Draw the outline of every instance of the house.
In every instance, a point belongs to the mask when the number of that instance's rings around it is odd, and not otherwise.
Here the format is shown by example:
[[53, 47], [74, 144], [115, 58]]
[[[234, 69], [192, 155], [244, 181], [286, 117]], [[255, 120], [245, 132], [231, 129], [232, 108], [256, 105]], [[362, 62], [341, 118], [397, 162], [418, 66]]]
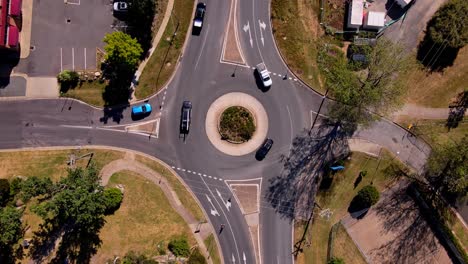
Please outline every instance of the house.
[[385, 25], [385, 18], [386, 14], [383, 12], [369, 11], [365, 16], [364, 26], [362, 26], [366, 29], [378, 30], [384, 27]]
[[362, 26], [363, 18], [363, 13], [364, 9], [363, 0], [352, 0], [349, 6], [348, 11], [348, 18], [347, 27], [350, 28], [358, 29]]
[[0, 0], [0, 49], [12, 49], [17, 50], [19, 47], [20, 28], [19, 27], [21, 20], [21, 12], [22, 0]]

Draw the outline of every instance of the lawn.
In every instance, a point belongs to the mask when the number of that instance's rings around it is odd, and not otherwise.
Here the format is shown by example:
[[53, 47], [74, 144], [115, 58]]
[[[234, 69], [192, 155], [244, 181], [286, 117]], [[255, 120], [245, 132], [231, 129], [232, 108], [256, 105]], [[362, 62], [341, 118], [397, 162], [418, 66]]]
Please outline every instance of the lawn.
[[184, 206], [188, 209], [195, 218], [196, 219], [201, 222], [205, 221], [205, 218], [202, 212], [197, 203], [187, 189], [183, 185], [176, 176], [175, 176], [165, 167], [145, 157], [137, 156], [135, 160], [147, 166], [153, 170], [157, 172], [166, 178]]
[[398, 122], [405, 127], [408, 127], [409, 124], [413, 124], [411, 131], [416, 135], [422, 138], [426, 141], [433, 146], [444, 144], [448, 142], [458, 141], [464, 136], [468, 134], [468, 121], [463, 121], [459, 123], [458, 127], [448, 130], [446, 126], [446, 120], [424, 120], [408, 119], [405, 119]]
[[211, 258], [213, 262], [213, 264], [221, 264], [221, 260], [219, 254], [217, 250], [216, 242], [213, 234], [210, 234], [204, 241], [205, 244], [209, 252]]
[[61, 93], [61, 97], [66, 97], [73, 98], [77, 99], [94, 106], [100, 107], [104, 106], [104, 101], [102, 96], [106, 86], [106, 82], [97, 80], [95, 81], [87, 81], [83, 82], [76, 87], [69, 89], [66, 93]]
[[[139, 79], [138, 85], [135, 92], [136, 97], [140, 99], [145, 98], [159, 91], [168, 81], [174, 71], [183, 48], [187, 32], [190, 27], [190, 23], [192, 15], [194, 0], [174, 0], [174, 5], [172, 14], [162, 37], [152, 56], [150, 58]], [[178, 34], [174, 35], [175, 31]]]
[[[319, 206], [324, 209], [330, 209], [332, 214], [328, 220], [318, 214], [322, 211], [316, 208], [314, 219], [312, 224], [308, 230], [307, 239], [309, 246], [304, 247], [303, 253], [299, 255], [297, 263], [325, 263], [327, 259], [328, 249], [328, 243], [331, 227], [347, 214], [347, 209], [352, 199], [362, 187], [371, 183], [381, 192], [397, 180], [396, 174], [389, 169], [391, 164], [395, 164], [398, 167], [403, 166], [386, 151], [382, 151], [380, 166], [377, 158], [368, 156], [366, 154], [355, 152], [351, 154], [351, 159], [346, 161], [345, 165], [346, 169], [334, 175], [332, 183], [328, 189], [319, 191], [316, 198]], [[361, 258], [354, 257], [361, 254], [349, 238], [343, 237], [345, 235], [338, 232], [339, 236], [334, 242], [334, 256], [339, 257], [344, 259], [346, 263], [364, 263]], [[302, 235], [305, 222], [297, 222], [295, 229], [295, 241], [298, 241]], [[354, 183], [361, 170], [366, 170], [368, 173], [354, 189]]]
[[429, 107], [447, 108], [454, 97], [455, 99], [457, 95], [467, 89], [468, 77], [468, 45], [460, 50], [453, 66], [447, 68], [442, 72], [433, 72], [431, 73], [421, 67], [413, 67], [411, 73], [407, 82], [409, 91], [407, 102]]
[[355, 244], [354, 243], [344, 227], [341, 223], [337, 223], [336, 234], [335, 232], [333, 243], [333, 252], [332, 256], [340, 257], [345, 260], [347, 264], [365, 264], [366, 262], [364, 258], [361, 253], [356, 246], [351, 246]]
[[102, 241], [102, 245], [93, 259], [97, 263], [103, 263], [108, 259], [112, 259], [117, 255], [122, 256], [131, 250], [137, 252], [142, 253], [150, 257], [158, 255], [157, 244], [163, 244], [166, 246], [171, 239], [181, 237], [186, 237], [190, 245], [195, 246], [196, 242], [188, 226], [185, 222], [170, 205], [163, 192], [159, 187], [137, 174], [129, 171], [122, 171], [112, 176], [109, 183], [110, 187], [120, 184], [125, 188], [123, 201], [120, 208], [112, 215], [106, 217], [106, 224], [102, 229], [100, 235]]
[[319, 24], [318, 16], [319, 12], [319, 0], [293, 0], [289, 1], [281, 0], [272, 0], [271, 7], [271, 14], [273, 33], [280, 52], [291, 70], [303, 81], [317, 91], [324, 93], [325, 90], [321, 81], [319, 71], [317, 64], [317, 41], [321, 38], [323, 34]]

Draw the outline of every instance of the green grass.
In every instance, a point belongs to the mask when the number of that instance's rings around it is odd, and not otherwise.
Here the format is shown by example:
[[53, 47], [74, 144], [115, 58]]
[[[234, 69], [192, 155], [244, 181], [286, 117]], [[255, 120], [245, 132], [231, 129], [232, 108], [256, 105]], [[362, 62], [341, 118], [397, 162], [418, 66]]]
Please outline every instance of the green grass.
[[187, 210], [189, 210], [194, 217], [199, 221], [205, 221], [205, 218], [199, 206], [190, 193], [179, 180], [176, 176], [171, 173], [167, 168], [145, 157], [137, 156], [135, 160], [147, 166], [153, 170], [160, 174], [167, 179], [173, 189], [176, 193], [180, 200]]
[[279, 0], [272, 0], [271, 7], [273, 33], [278, 47], [287, 64], [294, 73], [303, 81], [317, 91], [324, 93], [325, 90], [320, 80], [320, 75], [317, 63], [317, 42], [321, 37], [321, 29], [318, 20], [319, 0], [295, 0], [291, 1]]
[[[140, 99], [145, 98], [159, 91], [167, 82], [173, 73], [178, 60], [181, 55], [187, 32], [189, 28], [192, 14], [194, 1], [192, 0], [174, 0], [174, 7], [169, 21], [160, 41], [153, 54], [150, 58], [139, 79], [139, 83], [135, 92], [136, 97]], [[173, 36], [176, 29], [177, 27], [177, 36]], [[170, 44], [172, 38], [172, 46]], [[179, 24], [178, 29], [177, 24]]]
[[62, 97], [66, 97], [73, 98], [77, 99], [94, 106], [100, 107], [104, 106], [104, 101], [102, 95], [104, 91], [106, 86], [106, 82], [94, 81], [86, 81], [75, 87], [77, 88], [70, 89], [65, 93], [60, 94]]
[[[396, 160], [386, 151], [382, 151], [381, 162], [378, 166], [378, 159], [365, 154], [356, 152], [352, 153], [351, 159], [346, 161], [345, 170], [334, 175], [331, 186], [326, 190], [320, 190], [316, 198], [319, 205], [323, 208], [329, 208], [333, 213], [329, 220], [320, 217], [317, 210], [313, 223], [309, 228], [307, 237], [310, 239], [310, 247], [305, 247], [302, 255], [298, 258], [298, 263], [325, 263], [328, 251], [328, 241], [331, 227], [347, 214], [347, 210], [350, 203], [353, 198], [361, 188], [373, 181], [373, 185], [381, 192], [397, 180], [396, 174], [389, 169], [391, 164], [397, 165], [401, 169], [403, 165]], [[334, 256], [344, 258], [346, 263], [363, 263], [353, 257], [358, 251], [354, 244], [348, 241], [347, 243], [336, 243], [334, 246]], [[295, 237], [296, 241], [300, 238], [305, 223], [296, 223]], [[356, 188], [354, 188], [354, 183], [361, 170], [365, 170], [368, 172]], [[339, 253], [348, 251], [351, 253]]]
[[[25, 151], [5, 152], [0, 152], [0, 178], [6, 178], [8, 179], [15, 176], [22, 176], [26, 177], [33, 176], [43, 177], [48, 176], [55, 180], [56, 180], [67, 175], [68, 161], [71, 153], [74, 153], [76, 157], [92, 152], [94, 153], [92, 160], [96, 165], [99, 170], [106, 164], [112, 161], [123, 157], [123, 153], [117, 151], [99, 150], [95, 149], [91, 150], [87, 149], [82, 149], [78, 151], [70, 149], [70, 150]], [[86, 166], [89, 159], [85, 158], [78, 161], [76, 165], [82, 167]]]
[[100, 235], [103, 242], [95, 257], [97, 263], [103, 263], [107, 259], [113, 258], [114, 254], [122, 256], [131, 250], [141, 253], [151, 257], [157, 255], [157, 246], [162, 240], [166, 244], [173, 238], [186, 237], [190, 245], [195, 246], [196, 242], [188, 226], [180, 215], [172, 208], [162, 190], [156, 185], [136, 173], [128, 171], [122, 171], [112, 176], [109, 183], [110, 187], [121, 184], [125, 189], [123, 201], [120, 208], [112, 215], [106, 217], [106, 224], [102, 229]]
[[405, 119], [398, 122], [404, 127], [408, 127], [409, 124], [413, 124], [411, 131], [417, 136], [422, 138], [426, 141], [433, 146], [443, 144], [454, 141], [456, 142], [460, 141], [463, 136], [468, 134], [468, 122], [465, 120], [459, 123], [458, 127], [448, 130], [446, 126], [446, 120], [427, 120]]
[[219, 254], [218, 255], [217, 245], [213, 234], [210, 234], [204, 241], [205, 244], [209, 252], [211, 260], [213, 261], [213, 264], [221, 264], [221, 260]]

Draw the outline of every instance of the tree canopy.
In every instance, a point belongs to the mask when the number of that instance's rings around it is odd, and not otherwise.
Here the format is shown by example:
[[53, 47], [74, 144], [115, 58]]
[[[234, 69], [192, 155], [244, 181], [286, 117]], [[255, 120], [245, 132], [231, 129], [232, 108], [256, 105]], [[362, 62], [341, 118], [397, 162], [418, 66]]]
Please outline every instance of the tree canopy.
[[466, 135], [458, 142], [450, 142], [440, 146], [435, 147], [432, 151], [428, 160], [427, 167], [427, 176], [430, 182], [431, 182], [439, 189], [447, 193], [457, 195], [459, 194], [464, 195], [468, 190], [468, 135]]
[[106, 54], [105, 58], [107, 62], [114, 65], [125, 66], [129, 67], [130, 69], [134, 69], [138, 62], [143, 51], [140, 45], [137, 40], [129, 35], [119, 31], [114, 32], [106, 35], [103, 40], [106, 45], [104, 47]]
[[326, 86], [329, 90], [331, 94], [339, 103], [331, 104], [329, 115], [333, 120], [351, 128], [358, 124], [367, 125], [378, 117], [369, 112], [369, 110], [383, 114], [396, 108], [401, 102], [401, 97], [404, 92], [404, 85], [402, 85], [401, 74], [407, 70], [409, 63], [408, 59], [403, 50], [402, 46], [382, 37], [378, 40], [376, 45], [368, 53], [367, 63], [368, 67], [364, 70], [357, 72], [351, 71], [356, 65], [348, 64], [340, 49], [332, 46], [325, 46], [320, 52], [318, 58], [319, 65], [326, 78]]
[[23, 228], [21, 220], [22, 215], [22, 211], [9, 206], [4, 208], [0, 208], [0, 263], [14, 263], [15, 256], [14, 247], [17, 242], [22, 238], [23, 234]]
[[468, 1], [464, 0], [450, 0], [437, 11], [429, 23], [427, 35], [435, 43], [440, 45], [446, 43], [448, 47], [457, 49], [465, 46], [468, 42]]

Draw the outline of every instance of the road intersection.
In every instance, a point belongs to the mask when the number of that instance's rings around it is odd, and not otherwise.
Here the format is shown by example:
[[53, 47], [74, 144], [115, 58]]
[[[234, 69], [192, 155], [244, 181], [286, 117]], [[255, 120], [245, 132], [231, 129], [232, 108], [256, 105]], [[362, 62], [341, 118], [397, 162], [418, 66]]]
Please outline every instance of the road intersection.
[[[293, 263], [292, 252], [293, 216], [282, 211], [293, 211], [296, 200], [279, 203], [285, 208], [273, 206], [279, 198], [267, 195], [275, 179], [289, 176], [284, 162], [299, 149], [296, 143], [299, 138], [306, 136], [322, 101], [323, 97], [293, 77], [277, 50], [271, 30], [269, 1], [250, 0], [237, 2], [236, 29], [245, 64], [222, 63], [219, 59], [223, 51], [223, 42], [231, 6], [231, 2], [208, 0], [204, 28], [199, 36], [190, 36], [176, 73], [162, 93], [147, 99], [157, 111], [141, 122], [135, 122], [130, 117], [130, 107], [98, 109], [71, 99], [23, 100], [5, 101], [0, 104], [2, 123], [0, 127], [0, 149], [10, 149], [30, 147], [103, 145], [129, 149], [155, 156], [174, 168], [195, 194], [207, 213], [216, 231], [223, 225], [223, 230], [218, 235], [225, 263], [256, 263], [255, 250], [241, 209], [235, 199], [226, 200], [233, 195], [225, 180], [244, 180], [262, 178], [260, 205], [260, 263]], [[241, 156], [226, 155], [215, 148], [206, 135], [205, 120], [209, 107], [218, 98], [230, 92], [241, 92], [256, 98], [264, 107], [268, 115], [268, 131], [267, 136], [275, 140], [275, 145], [265, 160], [261, 162], [256, 161], [253, 153]], [[430, 148], [416, 139], [409, 137], [407, 131], [387, 120], [381, 120], [368, 128], [356, 131], [353, 136], [371, 141], [399, 154], [399, 158], [418, 170], [422, 168]], [[266, 93], [260, 89], [254, 77], [254, 71], [251, 66], [263, 61], [273, 74], [273, 86]], [[184, 100], [193, 101], [192, 127], [186, 138], [182, 138], [179, 133], [180, 108]], [[158, 138], [139, 133], [130, 133], [125, 126], [146, 121], [158, 119]], [[332, 102], [326, 99], [320, 114], [326, 115], [327, 105]]]

